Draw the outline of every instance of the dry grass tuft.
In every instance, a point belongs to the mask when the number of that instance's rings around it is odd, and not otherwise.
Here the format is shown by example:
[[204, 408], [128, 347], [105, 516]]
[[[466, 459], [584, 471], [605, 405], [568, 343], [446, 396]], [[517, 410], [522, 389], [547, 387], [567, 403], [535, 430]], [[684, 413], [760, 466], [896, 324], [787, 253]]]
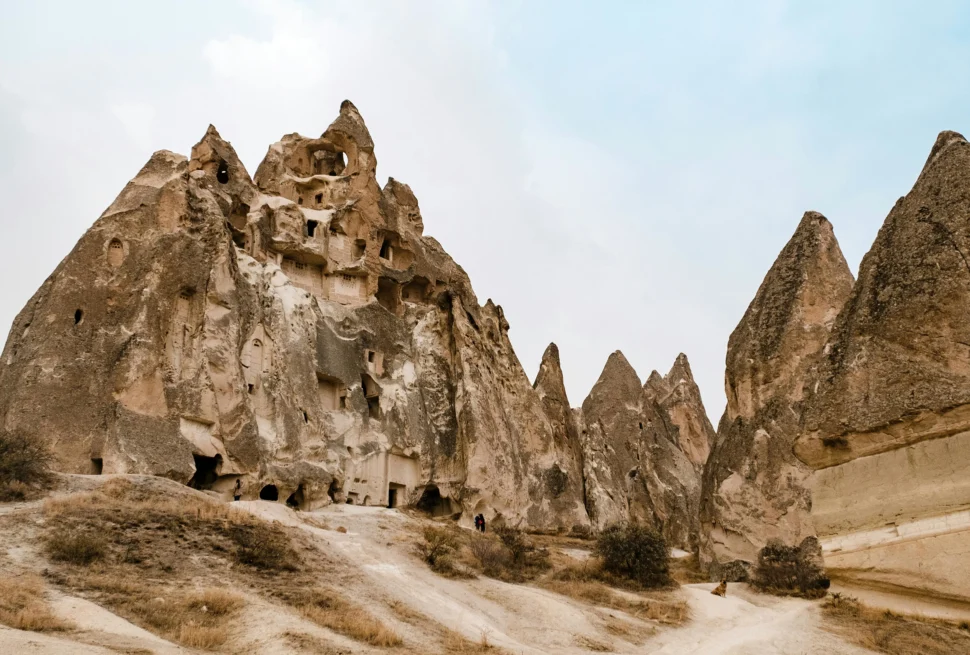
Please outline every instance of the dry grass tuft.
[[393, 647], [401, 644], [403, 639], [362, 608], [352, 603], [333, 590], [317, 587], [317, 588], [297, 590], [286, 594], [280, 594], [283, 600], [300, 611], [305, 617], [317, 624], [356, 640], [378, 647]]
[[949, 655], [957, 653], [970, 653], [970, 635], [953, 622], [912, 616], [904, 616], [885, 610], [877, 610], [863, 605], [853, 598], [836, 593], [830, 595], [822, 604], [823, 612], [830, 629], [852, 642], [875, 651], [892, 655]]
[[612, 645], [586, 636], [578, 636], [576, 639], [577, 644], [581, 647], [594, 652], [611, 652], [614, 650]]
[[499, 655], [505, 651], [490, 644], [487, 633], [483, 632], [480, 638], [476, 641], [470, 640], [460, 633], [456, 631], [445, 629], [442, 644], [443, 652], [449, 655], [456, 654], [465, 654], [488, 653], [495, 655]]
[[0, 578], [0, 623], [16, 629], [41, 632], [68, 630], [74, 628], [71, 624], [60, 619], [51, 612], [44, 598], [44, 584], [38, 576], [21, 576], [16, 578]]
[[184, 645], [194, 648], [200, 648], [206, 650], [213, 650], [224, 644], [228, 638], [228, 629], [224, 626], [209, 626], [190, 624], [181, 626], [179, 633], [178, 641]]

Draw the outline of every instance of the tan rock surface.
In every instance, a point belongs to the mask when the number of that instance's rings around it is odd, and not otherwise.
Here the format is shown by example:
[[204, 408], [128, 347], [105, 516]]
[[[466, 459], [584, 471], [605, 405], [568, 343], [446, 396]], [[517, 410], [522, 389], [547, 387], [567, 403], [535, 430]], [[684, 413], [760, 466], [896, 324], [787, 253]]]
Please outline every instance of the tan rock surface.
[[678, 429], [657, 401], [655, 388], [641, 385], [639, 377], [621, 352], [615, 351], [609, 358], [600, 377], [582, 406], [584, 461], [587, 507], [594, 526], [600, 529], [612, 523], [632, 520], [646, 524], [662, 532], [671, 546], [689, 549], [695, 548], [697, 532], [697, 505], [699, 494], [699, 474], [693, 463], [678, 443]]
[[319, 139], [290, 134], [270, 147], [253, 180], [230, 146], [211, 125], [188, 159], [165, 151], [156, 153], [80, 241], [17, 317], [3, 352], [0, 401], [4, 429], [24, 431], [52, 444], [64, 472], [154, 474], [227, 495], [239, 479], [244, 498], [267, 497], [306, 508], [337, 502], [395, 506], [413, 503], [437, 515], [484, 512], [489, 519], [543, 529], [588, 524], [578, 472], [576, 437], [552, 407], [562, 385], [551, 380], [534, 390], [512, 349], [502, 308], [490, 302], [480, 307], [466, 275], [433, 238], [425, 237], [417, 200], [407, 186], [390, 178], [384, 190], [378, 186], [373, 142], [356, 107], [345, 101], [336, 120]]
[[963, 603], [965, 616], [970, 615], [970, 460], [970, 270], [966, 253], [970, 252], [970, 145], [959, 133], [941, 132], [913, 189], [896, 203], [860, 266], [859, 279], [824, 348], [804, 418], [804, 429], [795, 445], [796, 455], [817, 470], [812, 476], [813, 514], [832, 580], [850, 587]]
[[811, 500], [804, 481], [810, 471], [792, 455], [808, 373], [852, 287], [853, 279], [836, 241], [831, 224], [820, 214], [808, 211], [771, 268], [728, 343], [725, 380], [728, 403], [718, 427], [717, 441], [705, 466], [700, 511], [700, 558], [713, 578], [743, 579], [760, 549], [773, 537], [793, 546], [815, 533], [809, 515]]

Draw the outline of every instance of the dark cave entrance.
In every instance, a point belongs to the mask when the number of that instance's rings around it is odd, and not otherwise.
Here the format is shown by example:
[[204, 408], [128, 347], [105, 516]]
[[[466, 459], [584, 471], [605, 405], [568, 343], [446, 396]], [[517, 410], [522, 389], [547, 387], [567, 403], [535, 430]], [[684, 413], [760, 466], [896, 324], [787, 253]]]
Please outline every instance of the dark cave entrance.
[[222, 462], [222, 457], [218, 454], [214, 457], [209, 457], [193, 454], [196, 471], [188, 483], [188, 486], [200, 490], [207, 490], [212, 488], [212, 486], [218, 478], [218, 470]]
[[278, 489], [274, 484], [270, 484], [265, 486], [260, 490], [259, 497], [261, 500], [274, 501], [278, 501], [279, 495]]

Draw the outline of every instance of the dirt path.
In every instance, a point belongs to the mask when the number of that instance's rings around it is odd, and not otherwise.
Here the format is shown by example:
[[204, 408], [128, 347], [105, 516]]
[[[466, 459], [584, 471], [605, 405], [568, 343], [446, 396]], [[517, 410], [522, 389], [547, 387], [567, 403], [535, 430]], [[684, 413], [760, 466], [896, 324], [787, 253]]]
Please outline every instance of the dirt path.
[[[591, 643], [611, 647], [610, 652], [623, 653], [730, 655], [863, 655], [871, 652], [851, 645], [821, 628], [817, 602], [758, 595], [742, 585], [731, 585], [727, 599], [709, 594], [714, 584], [686, 585], [682, 590], [690, 606], [692, 619], [682, 628], [662, 628], [644, 642], [632, 644], [612, 636], [606, 628], [605, 621], [622, 613], [602, 608], [595, 608], [532, 586], [508, 584], [485, 578], [472, 581], [451, 581], [436, 575], [411, 554], [408, 537], [410, 517], [392, 510], [354, 506], [334, 506], [312, 513], [333, 527], [344, 526], [349, 530], [346, 534], [305, 525], [299, 515], [282, 506], [247, 502], [247, 509], [267, 519], [300, 526], [326, 539], [329, 545], [366, 572], [371, 593], [401, 602], [477, 642], [484, 634], [490, 643], [516, 653], [589, 653]], [[640, 623], [649, 630], [650, 624]]]
[[729, 584], [728, 597], [722, 598], [709, 593], [716, 585], [711, 583], [687, 585], [684, 589], [688, 595], [692, 620], [683, 627], [668, 631], [644, 644], [643, 652], [661, 655], [830, 655], [835, 652], [844, 655], [864, 655], [872, 652], [851, 645], [820, 628], [820, 619], [817, 604], [807, 600], [772, 597], [753, 593], [741, 584]]

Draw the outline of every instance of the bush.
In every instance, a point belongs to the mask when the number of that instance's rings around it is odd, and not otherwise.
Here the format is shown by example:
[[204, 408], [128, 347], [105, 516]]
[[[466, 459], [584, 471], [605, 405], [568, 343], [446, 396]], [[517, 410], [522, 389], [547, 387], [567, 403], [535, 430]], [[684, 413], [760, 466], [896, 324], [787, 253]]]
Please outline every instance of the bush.
[[291, 549], [289, 537], [283, 530], [275, 526], [258, 523], [241, 523], [230, 526], [229, 537], [238, 545], [234, 556], [239, 562], [262, 570], [291, 571], [296, 570], [296, 564], [299, 560], [299, 556]]
[[455, 565], [454, 557], [461, 544], [455, 535], [445, 529], [433, 527], [426, 527], [423, 531], [424, 542], [418, 545], [418, 552], [433, 571], [447, 577], [469, 577]]
[[18, 432], [0, 431], [0, 501], [24, 500], [32, 489], [48, 484], [52, 478], [50, 467], [53, 462], [53, 456], [45, 445]]
[[90, 531], [71, 531], [62, 528], [50, 532], [46, 537], [47, 552], [51, 559], [78, 565], [86, 565], [104, 558], [108, 550], [107, 540], [100, 534]]
[[788, 546], [778, 539], [772, 540], [760, 550], [752, 581], [755, 587], [764, 592], [786, 595], [798, 595], [815, 598], [824, 596], [829, 585], [822, 566], [821, 550], [815, 537], [807, 537], [799, 547]]
[[669, 552], [663, 536], [637, 524], [615, 524], [608, 527], [599, 534], [596, 544], [596, 553], [602, 559], [603, 567], [605, 571], [645, 587], [658, 587], [670, 584], [669, 567]]
[[473, 539], [469, 545], [469, 549], [481, 566], [484, 573], [490, 577], [498, 577], [503, 569], [507, 567], [510, 559], [507, 550], [501, 545], [483, 536]]

